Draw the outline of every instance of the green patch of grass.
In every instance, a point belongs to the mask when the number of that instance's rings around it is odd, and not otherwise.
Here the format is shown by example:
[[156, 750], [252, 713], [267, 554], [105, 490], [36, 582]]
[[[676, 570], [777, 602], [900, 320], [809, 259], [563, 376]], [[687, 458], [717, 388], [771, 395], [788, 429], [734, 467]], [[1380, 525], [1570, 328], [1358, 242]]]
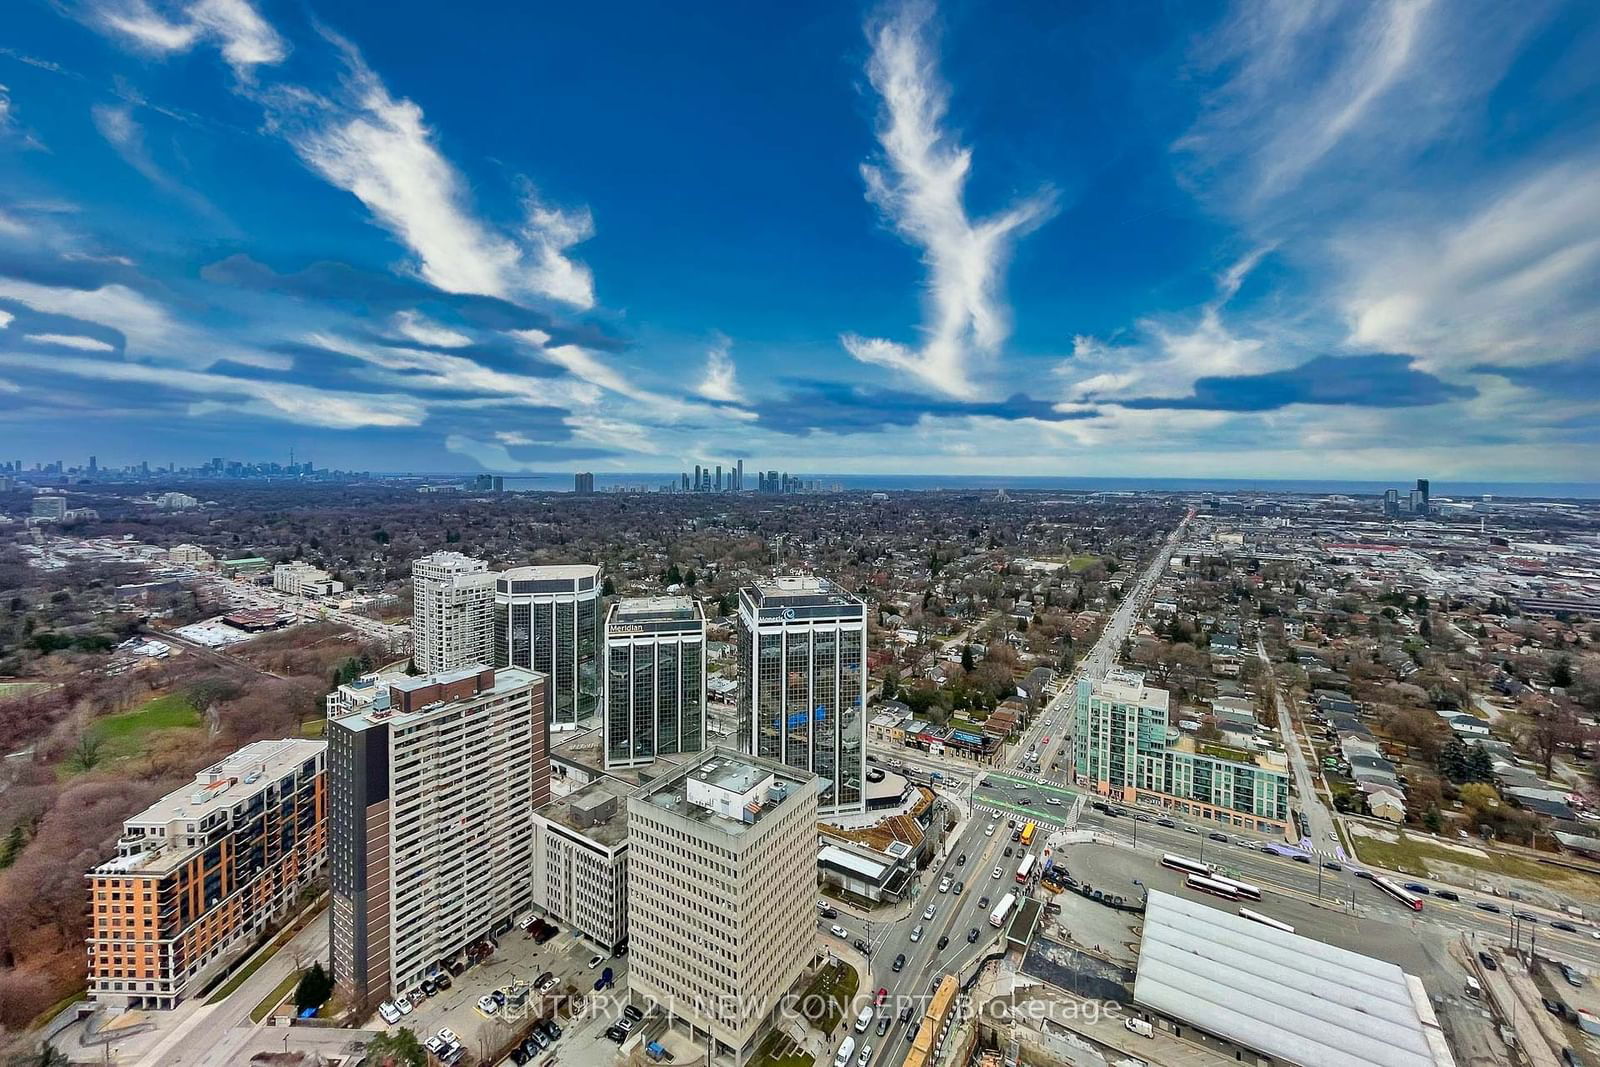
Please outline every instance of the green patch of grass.
[[124, 758], [141, 753], [148, 738], [157, 731], [171, 729], [192, 729], [201, 726], [201, 714], [181, 694], [167, 694], [152, 699], [138, 709], [101, 719], [91, 725], [90, 734], [101, 744], [101, 757], [106, 760]]
[[752, 1063], [752, 1067], [810, 1067], [814, 1062], [814, 1058], [800, 1049], [787, 1034], [780, 1030], [772, 1033], [762, 1045]]
[[259, 1023], [269, 1015], [292, 991], [299, 982], [305, 971], [293, 971], [280, 984], [257, 1004], [250, 1013], [250, 1018], [253, 1023]]
[[18, 698], [40, 690], [49, 688], [55, 683], [45, 682], [0, 682], [0, 699]]
[[327, 722], [325, 718], [318, 718], [301, 724], [300, 731], [302, 737], [314, 739], [322, 739], [325, 735]]
[[1097, 563], [1101, 562], [1101, 557], [1093, 554], [1078, 554], [1067, 560], [1069, 569], [1072, 573], [1080, 573]]
[[1426, 877], [1446, 865], [1468, 868], [1487, 875], [1513, 878], [1542, 884], [1592, 898], [1600, 895], [1600, 878], [1581, 872], [1485, 848], [1484, 855], [1461, 851], [1403, 833], [1399, 841], [1389, 842], [1365, 836], [1355, 837], [1359, 858], [1366, 862], [1413, 875]]
[[845, 1018], [846, 1006], [855, 995], [859, 987], [859, 976], [853, 967], [841, 960], [822, 969], [809, 983], [800, 1003], [804, 1015], [813, 1028], [823, 1033], [829, 1033]]

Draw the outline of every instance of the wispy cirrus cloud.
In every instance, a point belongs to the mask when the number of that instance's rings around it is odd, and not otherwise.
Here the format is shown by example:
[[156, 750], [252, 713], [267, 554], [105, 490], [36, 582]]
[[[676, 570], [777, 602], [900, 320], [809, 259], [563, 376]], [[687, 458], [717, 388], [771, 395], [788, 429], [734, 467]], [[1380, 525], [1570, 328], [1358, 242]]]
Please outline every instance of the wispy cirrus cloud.
[[392, 321], [393, 329], [407, 339], [419, 344], [448, 348], [466, 347], [474, 341], [469, 335], [431, 321], [416, 310], [402, 310], [395, 314]]
[[36, 343], [69, 348], [92, 352], [109, 352], [116, 351], [116, 346], [102, 340], [82, 335], [71, 334], [38, 333], [25, 335], [25, 340]]
[[997, 214], [974, 221], [968, 214], [964, 196], [972, 164], [972, 152], [945, 131], [949, 94], [939, 75], [931, 39], [932, 4], [910, 0], [867, 27], [872, 47], [868, 76], [881, 101], [878, 135], [883, 161], [861, 166], [869, 199], [903, 238], [921, 249], [928, 269], [926, 334], [920, 346], [846, 333], [840, 340], [855, 359], [897, 369], [948, 395], [968, 399], [978, 395], [974, 366], [995, 357], [1009, 332], [1008, 311], [999, 292], [1001, 275], [1015, 241], [1055, 214], [1056, 196], [1048, 187]]
[[98, 131], [126, 162], [154, 185], [184, 201], [200, 213], [216, 219], [222, 218], [214, 205], [200, 193], [174, 178], [155, 162], [145, 143], [143, 126], [134, 118], [132, 106], [127, 105], [98, 104], [91, 109], [91, 116]]
[[247, 0], [197, 0], [160, 4], [144, 0], [109, 0], [94, 7], [91, 21], [142, 51], [159, 55], [184, 53], [203, 42], [215, 43], [237, 75], [248, 79], [256, 66], [278, 64], [288, 56], [288, 45]]
[[329, 33], [341, 55], [345, 70], [341, 91], [326, 97], [297, 86], [281, 86], [259, 95], [268, 110], [269, 126], [286, 138], [305, 164], [325, 180], [361, 200], [376, 221], [415, 255], [417, 272], [424, 280], [448, 292], [478, 294], [508, 299], [539, 297], [586, 309], [595, 303], [592, 274], [566, 253], [594, 233], [588, 209], [565, 211], [547, 204], [529, 190], [523, 195], [523, 217], [514, 231], [501, 228], [479, 216], [470, 205], [466, 182], [440, 150], [418, 104], [393, 95], [353, 45]]

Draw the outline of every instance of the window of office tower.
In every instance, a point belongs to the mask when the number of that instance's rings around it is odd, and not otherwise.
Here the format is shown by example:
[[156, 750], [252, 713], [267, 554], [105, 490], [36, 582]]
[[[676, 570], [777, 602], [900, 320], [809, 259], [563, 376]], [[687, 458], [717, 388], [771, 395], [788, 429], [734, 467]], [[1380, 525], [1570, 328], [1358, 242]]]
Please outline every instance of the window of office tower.
[[600, 603], [598, 599], [581, 600], [577, 606], [576, 638], [577, 642], [577, 684], [576, 713], [578, 722], [589, 721], [594, 715], [600, 703], [600, 688], [598, 672], [598, 649], [600, 645], [600, 626], [601, 622]]
[[787, 729], [784, 762], [793, 767], [809, 768], [811, 763], [810, 741], [812, 710], [809, 704], [810, 663], [809, 646], [810, 635], [804, 632], [786, 632], [786, 689], [784, 703]]
[[783, 706], [783, 682], [782, 637], [779, 633], [759, 635], [758, 690], [756, 700], [756, 713], [759, 717], [759, 756], [775, 760], [780, 759], [782, 754]]
[[626, 644], [609, 649], [608, 679], [610, 702], [607, 715], [607, 747], [608, 759], [614, 761], [626, 760], [629, 756], [629, 667], [631, 650]]
[[836, 782], [840, 739], [841, 708], [838, 702], [838, 659], [839, 633], [832, 630], [821, 630], [814, 633], [812, 651], [812, 690], [809, 705], [812, 713], [814, 737], [812, 771], [828, 782]]
[[848, 805], [859, 802], [861, 798], [862, 764], [860, 705], [863, 696], [862, 683], [862, 634], [848, 632], [841, 635], [839, 659], [840, 753], [840, 788], [838, 803]]
[[553, 671], [555, 687], [554, 722], [568, 726], [576, 722], [576, 636], [575, 603], [559, 602], [554, 605], [554, 667]]
[[679, 705], [680, 682], [679, 677], [681, 653], [680, 647], [671, 643], [663, 643], [659, 650], [654, 699], [655, 708], [656, 751], [665, 755], [681, 751], [679, 739], [681, 709]]
[[679, 721], [679, 751], [696, 751], [703, 747], [704, 694], [703, 673], [703, 646], [697, 643], [683, 645], [681, 652]]
[[633, 715], [631, 757], [642, 760], [653, 758], [656, 753], [654, 724], [655, 702], [655, 646], [642, 644], [633, 648], [632, 687]]

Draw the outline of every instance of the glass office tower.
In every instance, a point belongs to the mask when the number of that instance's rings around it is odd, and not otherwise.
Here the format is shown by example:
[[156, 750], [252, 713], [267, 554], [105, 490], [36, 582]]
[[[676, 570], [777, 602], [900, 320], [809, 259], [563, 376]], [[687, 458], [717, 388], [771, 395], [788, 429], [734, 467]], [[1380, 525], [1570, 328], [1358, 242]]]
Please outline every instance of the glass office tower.
[[844, 814], [865, 811], [863, 779], [866, 620], [864, 603], [825, 578], [802, 576], [765, 580], [741, 590], [739, 616], [740, 708], [743, 748], [752, 754], [811, 771], [823, 779], [818, 808], [824, 814]]
[[547, 712], [551, 729], [560, 730], [589, 725], [600, 703], [601, 591], [600, 567], [591, 565], [523, 566], [502, 572], [495, 582], [495, 664], [536, 670], [547, 675]]
[[606, 625], [605, 734], [604, 764], [607, 768], [647, 763], [659, 755], [697, 752], [704, 746], [706, 621], [699, 603], [687, 597], [624, 598], [611, 606]]

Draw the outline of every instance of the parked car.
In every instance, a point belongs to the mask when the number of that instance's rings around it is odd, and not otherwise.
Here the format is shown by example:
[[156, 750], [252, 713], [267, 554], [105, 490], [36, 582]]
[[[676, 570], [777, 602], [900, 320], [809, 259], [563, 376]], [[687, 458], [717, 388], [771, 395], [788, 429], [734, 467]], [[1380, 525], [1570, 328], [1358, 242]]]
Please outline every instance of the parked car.
[[499, 1005], [491, 995], [485, 995], [479, 997], [477, 1001], [477, 1007], [484, 1015], [493, 1015], [498, 1011]]
[[409, 1014], [412, 1011], [414, 1006], [410, 997], [405, 993], [395, 999], [394, 1004], [395, 1008], [403, 1015]]
[[636, 1022], [644, 1017], [641, 1009], [631, 1004], [623, 1007], [622, 1017], [632, 1022]]
[[459, 1038], [450, 1028], [441, 1028], [437, 1034], [440, 1041], [447, 1046], [453, 1044], [459, 1043]]
[[620, 1045], [626, 1040], [627, 1032], [617, 1025], [612, 1025], [604, 1032], [606, 1037]]
[[830, 933], [834, 936], [838, 938], [844, 939], [848, 937], [848, 932], [841, 925], [835, 924], [830, 927]]
[[591, 956], [588, 962], [587, 966], [590, 970], [594, 968], [604, 961], [606, 957], [597, 954]]
[[820, 912], [821, 917], [825, 919], [836, 919], [839, 914], [836, 908], [831, 907], [824, 907]]
[[401, 1015], [392, 1002], [385, 1001], [379, 1005], [378, 1012], [381, 1018], [386, 1024], [393, 1025], [400, 1021]]
[[1498, 970], [1498, 964], [1495, 958], [1491, 954], [1486, 951], [1478, 951], [1478, 957], [1479, 961], [1486, 969], [1491, 971]]

